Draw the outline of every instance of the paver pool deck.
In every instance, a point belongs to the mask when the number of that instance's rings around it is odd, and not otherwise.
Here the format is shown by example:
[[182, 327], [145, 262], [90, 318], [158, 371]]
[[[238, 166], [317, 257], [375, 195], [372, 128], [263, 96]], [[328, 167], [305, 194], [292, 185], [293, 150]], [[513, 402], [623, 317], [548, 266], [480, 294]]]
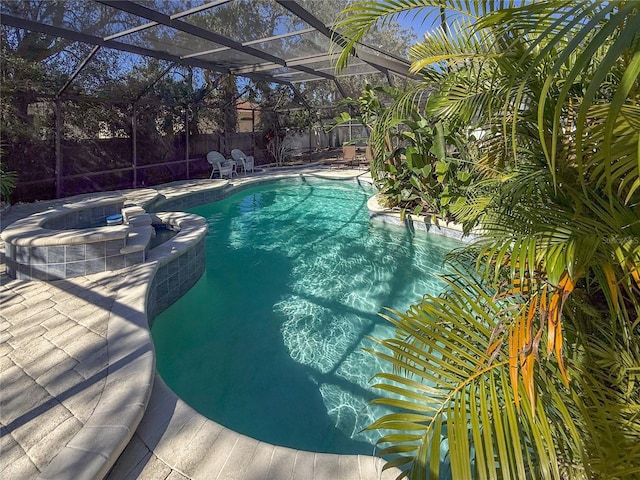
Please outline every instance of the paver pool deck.
[[[151, 261], [121, 270], [50, 282], [15, 280], [6, 275], [3, 262], [0, 269], [0, 478], [17, 480], [38, 478], [79, 479], [107, 478], [112, 479], [294, 479], [317, 480], [395, 478], [399, 472], [395, 470], [382, 472], [383, 460], [370, 456], [320, 454], [270, 445], [232, 431], [200, 415], [176, 396], [155, 373], [155, 359], [146, 316], [146, 291], [155, 270]], [[226, 185], [221, 179], [179, 182], [154, 188], [165, 197]], [[21, 217], [70, 201], [62, 200], [15, 206], [2, 218], [1, 229]], [[340, 177], [363, 176], [363, 171], [308, 170], [304, 173]], [[151, 189], [123, 191], [129, 200], [140, 201]], [[251, 181], [263, 174], [232, 180], [234, 184]]]

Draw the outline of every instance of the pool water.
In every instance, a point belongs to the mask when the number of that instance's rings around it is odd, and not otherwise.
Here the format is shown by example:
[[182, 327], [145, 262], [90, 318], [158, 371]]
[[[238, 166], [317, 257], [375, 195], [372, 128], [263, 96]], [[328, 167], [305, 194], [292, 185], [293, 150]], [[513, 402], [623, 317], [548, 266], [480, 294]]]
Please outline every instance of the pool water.
[[378, 315], [385, 306], [404, 311], [426, 293], [437, 294], [444, 286], [437, 278], [444, 255], [461, 244], [443, 237], [370, 222], [365, 202], [374, 192], [368, 187], [336, 182], [303, 181], [258, 187], [241, 192], [224, 200], [189, 210], [206, 218], [210, 229], [206, 244], [206, 268], [202, 278], [187, 294], [155, 319], [152, 330], [157, 353], [157, 367], [163, 379], [183, 400], [207, 417], [238, 432], [269, 443], [310, 451], [346, 454], [372, 454], [379, 432], [362, 430], [384, 411], [367, 403], [381, 394], [370, 389], [372, 375], [390, 367], [362, 349], [375, 346], [367, 336], [386, 338], [394, 335], [394, 329]]
[[153, 225], [153, 233], [149, 244], [149, 248], [152, 249], [171, 239], [172, 238], [177, 235], [178, 231], [171, 228], [165, 225], [161, 225]]

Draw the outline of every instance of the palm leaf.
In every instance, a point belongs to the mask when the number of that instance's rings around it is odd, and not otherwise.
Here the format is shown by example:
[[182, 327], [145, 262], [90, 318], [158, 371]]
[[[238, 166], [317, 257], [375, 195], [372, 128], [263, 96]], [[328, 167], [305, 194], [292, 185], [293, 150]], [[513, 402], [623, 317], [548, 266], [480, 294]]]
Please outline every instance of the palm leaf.
[[[381, 0], [377, 1], [359, 1], [355, 2], [343, 10], [336, 25], [336, 29], [341, 37], [333, 39], [339, 47], [340, 52], [337, 62], [337, 70], [347, 67], [350, 56], [357, 51], [358, 46], [366, 34], [378, 22], [384, 23], [395, 20], [400, 16], [410, 11], [414, 17], [427, 15], [434, 12], [440, 13], [440, 9], [444, 9], [445, 15], [451, 15], [456, 17], [477, 19], [497, 8], [496, 2], [486, 2], [478, 0]], [[515, 1], [510, 0], [501, 3], [506, 6], [515, 5]]]
[[[461, 287], [459, 277], [469, 272], [458, 271], [455, 277], [448, 278], [450, 288], [441, 298], [428, 297], [419, 305], [405, 313], [396, 312], [386, 318], [398, 328], [396, 338], [376, 341], [384, 350], [373, 350], [373, 354], [392, 364], [395, 373], [378, 374], [376, 387], [388, 395], [375, 401], [396, 410], [372, 423], [369, 428], [390, 431], [381, 438], [380, 444], [393, 443], [392, 447], [383, 448], [380, 454], [392, 456], [389, 465], [401, 465], [412, 478], [438, 478], [441, 471], [440, 453], [446, 443], [453, 478], [522, 478], [535, 472], [536, 478], [561, 478], [558, 468], [546, 467], [556, 455], [553, 443], [556, 434], [547, 425], [534, 421], [533, 410], [526, 408], [518, 415], [510, 392], [507, 359], [499, 357], [491, 364], [486, 353], [497, 319], [507, 322], [511, 312], [480, 285]], [[557, 401], [561, 401], [561, 395], [553, 389]], [[537, 409], [549, 408], [538, 401]], [[575, 432], [564, 435], [572, 438]]]
[[[606, 113], [604, 140], [601, 146], [607, 161], [603, 162], [610, 195], [611, 176], [608, 165], [611, 165], [611, 149], [614, 137], [613, 130], [630, 93], [638, 88], [638, 77], [640, 73], [638, 32], [640, 28], [640, 13], [637, 2], [630, 1], [612, 2], [587, 1], [577, 5], [573, 2], [546, 2], [530, 5], [525, 8], [501, 13], [506, 28], [522, 28], [534, 18], [541, 23], [526, 56], [538, 50], [534, 65], [549, 63], [549, 52], [560, 51], [554, 62], [540, 95], [538, 110], [539, 136], [549, 162], [549, 168], [557, 185], [555, 177], [559, 155], [558, 147], [560, 139], [566, 135], [561, 131], [566, 121], [566, 100], [572, 87], [579, 77], [582, 84], [583, 95], [580, 99], [575, 132], [571, 134], [576, 138], [576, 162], [581, 169], [583, 156], [589, 156], [590, 149], [584, 147], [584, 139], [588, 138], [586, 131], [590, 124], [587, 120], [590, 109], [610, 86], [607, 80], [613, 72], [620, 72], [620, 79], [616, 84], [610, 105]], [[548, 133], [544, 128], [548, 116], [546, 106], [551, 100], [555, 104], [552, 130]], [[520, 84], [536, 73], [531, 66], [523, 77], [521, 69], [514, 74], [514, 84]], [[549, 5], [556, 5], [555, 15], [545, 17], [543, 15]], [[550, 95], [552, 88], [560, 82], [563, 86], [560, 91]], [[490, 23], [492, 19], [485, 19], [484, 23]], [[525, 56], [519, 62], [525, 64]], [[572, 66], [566, 71], [567, 63]]]

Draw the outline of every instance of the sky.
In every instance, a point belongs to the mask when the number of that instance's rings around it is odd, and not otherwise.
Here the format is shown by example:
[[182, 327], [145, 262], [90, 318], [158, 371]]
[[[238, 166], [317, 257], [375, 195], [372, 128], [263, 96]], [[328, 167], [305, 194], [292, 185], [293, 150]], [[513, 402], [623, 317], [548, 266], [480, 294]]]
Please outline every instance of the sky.
[[432, 30], [435, 26], [439, 25], [440, 19], [438, 12], [430, 12], [428, 16], [426, 10], [419, 12], [411, 12], [403, 15], [397, 18], [398, 23], [404, 28], [413, 30], [418, 40], [422, 39], [425, 32]]

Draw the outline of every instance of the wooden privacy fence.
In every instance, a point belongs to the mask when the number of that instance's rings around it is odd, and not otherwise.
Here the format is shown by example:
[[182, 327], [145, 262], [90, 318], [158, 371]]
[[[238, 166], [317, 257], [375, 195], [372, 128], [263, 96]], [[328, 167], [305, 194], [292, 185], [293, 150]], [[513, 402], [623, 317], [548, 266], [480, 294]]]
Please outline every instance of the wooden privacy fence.
[[255, 144], [256, 134], [249, 132], [229, 134], [201, 134], [189, 136], [188, 145], [184, 134], [167, 137], [150, 138], [137, 136], [135, 149], [132, 138], [79, 139], [64, 139], [59, 142], [58, 149], [60, 159], [56, 162], [56, 153], [51, 144], [51, 139], [43, 139], [41, 144], [34, 142], [29, 146], [19, 145], [12, 151], [11, 145], [7, 148], [6, 157], [17, 157], [18, 161], [10, 162], [9, 167], [19, 172], [18, 180], [12, 198], [13, 202], [27, 202], [61, 197], [84, 193], [142, 187], [173, 181], [209, 177], [211, 167], [206, 160], [206, 153], [214, 149], [228, 156], [232, 148], [239, 148], [249, 155], [254, 155], [258, 164], [267, 162], [266, 153]]
[[[119, 135], [106, 138], [74, 132], [72, 128], [66, 126], [63, 133], [54, 136], [54, 128], [45, 131], [41, 137], [13, 145], [6, 145], [2, 152], [2, 160], [7, 170], [18, 172], [17, 184], [12, 196], [12, 202], [28, 202], [63, 197], [78, 194], [150, 186], [173, 181], [208, 177], [211, 171], [205, 153], [215, 150], [229, 157], [232, 149], [237, 148], [254, 157], [257, 165], [273, 161], [262, 142], [262, 134], [258, 132], [214, 133], [187, 135], [183, 132], [172, 135], [141, 133], [134, 128], [120, 131]], [[289, 133], [292, 139], [291, 154], [338, 146], [356, 136], [349, 130], [340, 127], [326, 133], [322, 128], [311, 129], [307, 132]], [[57, 125], [58, 133], [64, 130]]]

